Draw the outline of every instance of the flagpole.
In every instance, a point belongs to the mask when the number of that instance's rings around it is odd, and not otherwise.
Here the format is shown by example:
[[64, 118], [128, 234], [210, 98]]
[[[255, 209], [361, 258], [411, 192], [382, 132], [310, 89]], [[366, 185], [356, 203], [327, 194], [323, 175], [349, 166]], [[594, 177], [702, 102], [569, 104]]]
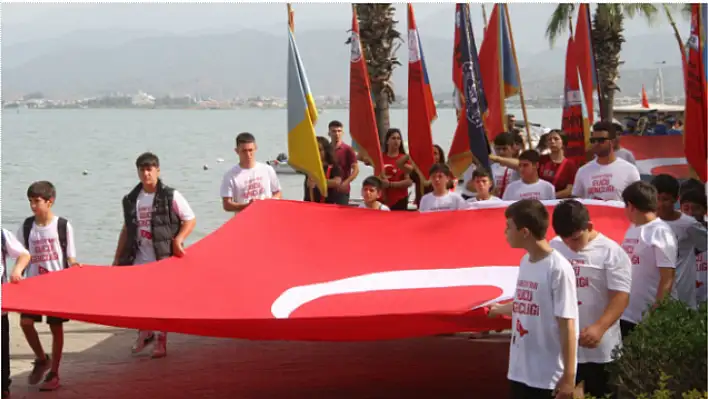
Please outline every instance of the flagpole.
[[526, 129], [528, 144], [530, 148], [531, 145], [531, 140], [530, 127], [526, 109], [519, 66], [516, 52], [515, 47], [514, 39], [511, 26], [510, 17], [508, 11], [508, 6], [504, 5], [504, 10], [507, 22], [507, 26], [509, 31], [510, 42], [514, 60], [515, 64], [516, 71], [519, 81], [519, 90], [520, 100]]
[[481, 5], [482, 10], [482, 14], [484, 23], [484, 29], [483, 34], [486, 34], [487, 28], [488, 26], [487, 17], [485, 5], [483, 2]]
[[[294, 36], [294, 11], [293, 11], [291, 3], [287, 3], [288, 18], [288, 22], [289, 28], [293, 33]], [[310, 202], [314, 202], [314, 188], [309, 187], [308, 190], [310, 201]], [[308, 180], [312, 178], [309, 175], [307, 176]]]

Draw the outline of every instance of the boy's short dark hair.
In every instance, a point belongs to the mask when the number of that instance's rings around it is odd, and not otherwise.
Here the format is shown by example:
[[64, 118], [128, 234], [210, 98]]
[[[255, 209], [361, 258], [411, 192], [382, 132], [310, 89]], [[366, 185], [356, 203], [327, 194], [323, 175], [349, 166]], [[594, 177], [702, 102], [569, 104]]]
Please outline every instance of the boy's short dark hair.
[[473, 180], [477, 178], [483, 178], [485, 177], [491, 180], [492, 180], [492, 176], [491, 175], [485, 168], [481, 167], [478, 168], [477, 168], [473, 171], [472, 178]]
[[553, 212], [552, 223], [553, 228], [556, 234], [562, 238], [566, 238], [571, 236], [578, 231], [582, 231], [587, 229], [590, 221], [589, 213], [586, 207], [580, 202], [574, 199], [570, 199], [561, 202], [556, 206]]
[[494, 146], [500, 146], [498, 147], [507, 146], [512, 146], [514, 143], [514, 139], [511, 133], [505, 132], [503, 132], [496, 136], [494, 140]]
[[[684, 181], [680, 184], [680, 193], [696, 190], [705, 191], [705, 186], [701, 181], [694, 178], [691, 178]], [[681, 193], [680, 196], [682, 195]]]
[[238, 134], [236, 138], [236, 145], [237, 147], [242, 144], [247, 144], [256, 142], [254, 135], [248, 132], [243, 132], [239, 134]]
[[683, 193], [680, 198], [680, 204], [690, 203], [702, 206], [708, 210], [708, 200], [705, 191], [703, 190], [692, 189]]
[[136, 160], [136, 168], [140, 169], [142, 167], [155, 167], [159, 168], [160, 166], [159, 158], [153, 153], [149, 152], [145, 152], [139, 156]]
[[46, 201], [56, 198], [56, 190], [54, 186], [51, 182], [47, 181], [38, 181], [34, 182], [28, 187], [27, 194], [28, 199], [40, 198]]
[[531, 199], [522, 199], [510, 205], [505, 211], [505, 217], [512, 220], [518, 229], [527, 228], [533, 237], [537, 240], [541, 240], [545, 238], [549, 222], [549, 215], [547, 209], [539, 200]]
[[673, 198], [678, 199], [679, 195], [680, 187], [678, 180], [674, 177], [670, 175], [666, 174], [660, 174], [652, 178], [651, 185], [655, 187], [657, 191], [657, 194], [667, 194], [672, 196]]
[[636, 208], [641, 212], [655, 212], [657, 209], [657, 189], [652, 185], [643, 181], [636, 181], [625, 188], [625, 189], [622, 193], [622, 198], [625, 204], [626, 205], [630, 204]]
[[524, 146], [524, 140], [519, 129], [515, 129], [513, 133], [512, 134], [513, 142], [516, 144]]
[[535, 150], [525, 150], [519, 155], [518, 160], [520, 161], [524, 160], [525, 161], [531, 162], [533, 164], [538, 164], [540, 160], [540, 154]]
[[614, 140], [616, 137], [616, 130], [615, 125], [611, 122], [605, 121], [602, 121], [595, 123], [592, 128], [592, 131], [607, 131], [608, 133], [608, 138]]
[[376, 176], [369, 176], [363, 181], [362, 186], [362, 187], [369, 186], [373, 187], [379, 190], [382, 190], [383, 186], [381, 179]]
[[454, 177], [450, 168], [447, 164], [437, 163], [432, 165], [429, 171], [429, 175], [431, 175], [431, 176], [436, 173], [442, 173], [446, 175], [447, 177], [452, 178]]
[[330, 129], [334, 127], [341, 128], [343, 128], [343, 123], [337, 120], [332, 120], [328, 125], [328, 129]]

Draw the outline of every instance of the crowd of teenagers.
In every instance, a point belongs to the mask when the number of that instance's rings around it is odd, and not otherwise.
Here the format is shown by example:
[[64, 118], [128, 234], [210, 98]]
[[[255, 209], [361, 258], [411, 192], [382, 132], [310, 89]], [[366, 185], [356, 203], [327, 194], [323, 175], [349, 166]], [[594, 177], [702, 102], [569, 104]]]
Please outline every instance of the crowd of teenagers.
[[[656, 175], [650, 184], [641, 181], [631, 153], [618, 147], [615, 125], [601, 122], [594, 125], [590, 142], [596, 158], [579, 168], [564, 156], [565, 139], [563, 132], [555, 129], [541, 137], [541, 148], [529, 149], [518, 131], [505, 132], [495, 137], [490, 171], [472, 164], [462, 177], [459, 189], [440, 145], [434, 147], [436, 163], [430, 168], [429, 180], [417, 173], [405, 150], [400, 129], [389, 129], [383, 146], [383, 175], [364, 178], [361, 190], [363, 208], [390, 211], [409, 210], [409, 189], [415, 184], [415, 202], [421, 212], [467, 209], [473, 201], [515, 201], [506, 209], [506, 238], [513, 248], [524, 248], [514, 302], [492, 307], [490, 315], [512, 315], [513, 331], [508, 375], [514, 398], [569, 398], [577, 380], [584, 381], [586, 391], [598, 396], [611, 393], [605, 367], [611, 360], [611, 351], [642, 319], [647, 309], [669, 294], [693, 307], [706, 299], [706, 189], [697, 179], [680, 182], [670, 175]], [[122, 199], [123, 223], [113, 261], [114, 266], [140, 265], [184, 254], [184, 243], [196, 225], [196, 217], [184, 195], [160, 180], [160, 161], [154, 153], [143, 153], [135, 164], [140, 182]], [[15, 235], [2, 227], [3, 283], [18, 283], [24, 279], [78, 265], [72, 224], [51, 211], [57, 194], [53, 183], [42, 181], [31, 183], [26, 193], [33, 216], [25, 219]], [[238, 213], [257, 200], [282, 198], [280, 183], [272, 166], [256, 161], [256, 139], [251, 133], [240, 133], [235, 140], [239, 163], [225, 173], [219, 190], [224, 211]], [[360, 156], [342, 140], [343, 124], [333, 120], [329, 125], [329, 138], [316, 138], [328, 185], [327, 195], [321, 194], [312, 178], [304, 177], [304, 201], [349, 205], [351, 182], [358, 176]], [[54, 390], [60, 386], [59, 369], [64, 343], [63, 326], [68, 320], [49, 316], [20, 314], [20, 327], [36, 358], [27, 381], [41, 390]], [[623, 201], [630, 226], [621, 245], [596, 230], [585, 206], [573, 198]], [[151, 345], [154, 359], [167, 355], [167, 332], [139, 330], [131, 351], [138, 354]], [[2, 314], [2, 399], [10, 396], [9, 325], [7, 313]], [[545, 241], [550, 216], [540, 200], [568, 198], [554, 208], [553, 227], [556, 239]], [[51, 355], [44, 351], [34, 324], [46, 320], [52, 335]], [[6, 258], [17, 259], [11, 273], [6, 277]]]

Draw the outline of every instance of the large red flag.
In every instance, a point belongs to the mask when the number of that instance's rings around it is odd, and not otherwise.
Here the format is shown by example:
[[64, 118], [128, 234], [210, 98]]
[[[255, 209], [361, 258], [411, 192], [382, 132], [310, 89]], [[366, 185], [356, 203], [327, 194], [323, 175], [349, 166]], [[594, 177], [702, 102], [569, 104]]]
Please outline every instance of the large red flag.
[[706, 51], [706, 4], [692, 4], [691, 33], [687, 46], [688, 52], [686, 68], [685, 97], [685, 104], [684, 148], [687, 161], [702, 181], [706, 182], [707, 175], [708, 149], [708, 112], [707, 81], [706, 72], [707, 68]]
[[350, 74], [350, 133], [361, 158], [366, 160], [373, 165], [376, 175], [381, 175], [383, 164], [382, 155], [375, 115], [371, 94], [371, 88], [366, 60], [361, 46], [356, 6], [352, 4], [352, 34], [350, 40], [351, 51]]
[[565, 152], [565, 156], [574, 161], [576, 165], [583, 165], [586, 161], [586, 151], [589, 139], [588, 134], [588, 124], [586, 116], [584, 113], [584, 97], [582, 92], [579, 77], [578, 65], [579, 57], [575, 56], [578, 49], [572, 37], [569, 37], [566, 58], [566, 63], [564, 93], [564, 102], [561, 127], [567, 136], [567, 144]]
[[[208, 336], [279, 340], [317, 340], [340, 341], [389, 339], [468, 331], [483, 331], [510, 328], [509, 319], [487, 319], [483, 305], [513, 297], [522, 251], [509, 248], [505, 240], [505, 202], [475, 205], [483, 209], [429, 213], [389, 212], [283, 200], [266, 200], [257, 202], [203, 239], [188, 248], [185, 256], [132, 267], [85, 266], [29, 278], [17, 284], [4, 284], [2, 290], [2, 310], [56, 316], [75, 320], [135, 329], [158, 330]], [[628, 225], [622, 203], [585, 200], [595, 228], [617, 241], [621, 240]], [[302, 250], [322, 241], [322, 232], [330, 231], [333, 226], [346, 226], [349, 232], [346, 246], [318, 245], [315, 251]], [[372, 245], [371, 231], [379, 237], [396, 237], [405, 232], [407, 250], [394, 250], [384, 245]], [[267, 221], [279, 220], [279, 229], [267, 229]], [[468, 250], [471, 242], [486, 243], [472, 251]], [[549, 211], [558, 202], [548, 202]]]
[[[434, 162], [434, 152], [431, 125], [436, 114], [435, 106], [425, 66], [421, 43], [413, 11], [412, 5], [408, 3], [408, 51], [409, 57], [408, 90], [408, 142], [410, 155], [416, 167], [416, 171], [425, 179], [429, 179], [429, 170]], [[419, 191], [423, 189], [423, 184], [418, 184]]]
[[574, 38], [575, 53], [577, 54], [577, 62], [580, 78], [580, 82], [585, 100], [588, 117], [588, 124], [594, 123], [594, 108], [593, 91], [598, 89], [597, 76], [591, 34], [591, 30], [589, 6], [586, 2], [579, 5], [578, 17], [576, 25], [576, 30]]

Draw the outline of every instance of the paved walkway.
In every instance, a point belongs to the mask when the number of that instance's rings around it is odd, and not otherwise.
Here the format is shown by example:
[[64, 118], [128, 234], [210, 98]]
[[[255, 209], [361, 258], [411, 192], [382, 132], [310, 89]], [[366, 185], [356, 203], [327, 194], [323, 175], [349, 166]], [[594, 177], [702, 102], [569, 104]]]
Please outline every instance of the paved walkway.
[[[504, 398], [507, 394], [505, 377], [508, 352], [508, 337], [503, 335], [481, 340], [470, 340], [460, 336], [437, 337], [379, 342], [347, 343], [327, 343], [217, 339], [174, 334], [169, 334], [168, 357], [161, 359], [151, 359], [148, 354], [134, 357], [129, 350], [136, 333], [131, 331], [70, 321], [65, 327], [65, 352], [61, 369], [62, 388], [53, 392], [40, 392], [26, 383], [33, 356], [19, 328], [17, 315], [11, 315], [12, 398], [33, 399], [94, 399], [265, 398]], [[51, 335], [44, 323], [38, 326], [45, 350], [51, 351]]]

